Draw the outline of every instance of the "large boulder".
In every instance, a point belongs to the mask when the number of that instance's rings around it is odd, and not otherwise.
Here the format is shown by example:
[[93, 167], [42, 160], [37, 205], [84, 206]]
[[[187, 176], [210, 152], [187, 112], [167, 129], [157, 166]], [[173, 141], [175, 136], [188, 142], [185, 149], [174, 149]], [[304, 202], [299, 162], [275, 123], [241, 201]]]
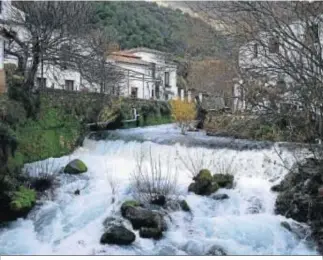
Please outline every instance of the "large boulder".
[[166, 202], [166, 197], [163, 195], [158, 195], [154, 196], [151, 200], [150, 203], [153, 204], [161, 206], [164, 206]]
[[139, 207], [133, 207], [129, 206], [125, 211], [123, 215], [123, 216], [131, 222], [134, 229], [139, 229], [142, 227], [160, 228], [163, 232], [166, 228], [166, 225], [162, 215], [158, 212], [156, 212]]
[[201, 182], [210, 182], [212, 181], [212, 177], [211, 172], [207, 169], [202, 169], [193, 179], [194, 181]]
[[66, 165], [64, 169], [64, 173], [73, 174], [78, 174], [86, 172], [88, 170], [86, 165], [81, 161], [82, 160], [77, 159], [73, 160]]
[[191, 209], [186, 201], [187, 200], [181, 200], [180, 202], [180, 206], [183, 211], [187, 212], [191, 212]]
[[157, 228], [141, 227], [139, 231], [139, 233], [140, 237], [145, 238], [152, 238], [157, 240], [161, 238], [162, 237], [162, 233], [161, 229]]
[[164, 207], [167, 211], [178, 211], [182, 210], [186, 212], [190, 212], [191, 210], [186, 200], [170, 199], [169, 201], [168, 199]]
[[288, 218], [291, 218], [299, 222], [307, 223], [312, 229], [313, 233], [313, 237], [317, 243], [320, 253], [323, 253], [323, 232], [319, 232], [319, 230], [323, 230], [323, 201], [320, 195], [320, 188], [323, 184], [323, 160], [318, 160], [312, 158], [304, 160], [304, 162], [295, 164], [280, 184], [273, 187], [272, 190], [280, 192], [276, 199], [275, 208], [275, 212]]
[[207, 250], [206, 255], [209, 256], [226, 256], [227, 254], [225, 250], [221, 247], [217, 245], [213, 245], [212, 247]]
[[214, 174], [213, 177], [213, 181], [214, 181], [218, 184], [220, 188], [228, 188], [228, 189], [233, 187], [234, 176], [229, 174]]
[[136, 237], [135, 234], [123, 226], [119, 225], [121, 226], [113, 226], [109, 227], [101, 237], [100, 242], [102, 244], [111, 244], [124, 245], [128, 245], [134, 242]]
[[123, 217], [125, 217], [126, 210], [131, 207], [138, 207], [142, 206], [140, 202], [133, 200], [128, 200], [124, 202], [123, 203], [121, 206], [121, 212]]
[[202, 169], [193, 179], [195, 182], [190, 184], [188, 190], [189, 192], [193, 192], [198, 195], [209, 195], [217, 191], [219, 188], [218, 184], [214, 181], [210, 171], [206, 169]]
[[132, 226], [135, 230], [140, 230], [139, 234], [141, 237], [158, 239], [162, 236], [162, 232], [167, 229], [166, 221], [165, 223], [164, 217], [161, 213], [147, 209], [143, 208], [138, 202], [134, 201], [128, 201], [123, 203], [121, 207], [121, 212], [123, 217], [127, 219], [131, 222]]

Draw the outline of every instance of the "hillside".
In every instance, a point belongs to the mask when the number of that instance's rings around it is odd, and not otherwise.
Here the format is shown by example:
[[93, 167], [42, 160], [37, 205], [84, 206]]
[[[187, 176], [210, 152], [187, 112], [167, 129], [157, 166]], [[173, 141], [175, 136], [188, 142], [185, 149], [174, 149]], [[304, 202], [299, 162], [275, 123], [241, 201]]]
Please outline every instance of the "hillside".
[[126, 49], [140, 46], [170, 52], [180, 56], [189, 55], [195, 57], [200, 57], [209, 56], [216, 57], [226, 55], [230, 55], [230, 49], [225, 40], [225, 37], [218, 32], [211, 26], [200, 19], [191, 16], [178, 9], [174, 10], [170, 8], [160, 6], [155, 3], [149, 2], [127, 2], [121, 1], [119, 2], [93, 2], [97, 12], [96, 22], [113, 31], [117, 34], [117, 41], [121, 49]]

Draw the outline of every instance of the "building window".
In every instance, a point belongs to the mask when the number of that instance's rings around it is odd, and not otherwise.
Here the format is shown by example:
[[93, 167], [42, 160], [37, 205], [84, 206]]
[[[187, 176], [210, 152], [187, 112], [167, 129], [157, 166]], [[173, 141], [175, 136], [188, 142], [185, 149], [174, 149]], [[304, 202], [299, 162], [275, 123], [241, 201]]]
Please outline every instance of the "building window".
[[0, 1], [0, 15], [2, 12], [2, 1]]
[[319, 25], [317, 24], [312, 24], [308, 26], [307, 26], [305, 34], [305, 42], [306, 44], [310, 44], [319, 42]]
[[155, 92], [153, 88], [152, 90], [151, 97], [154, 98], [155, 96]]
[[169, 95], [167, 94], [165, 94], [165, 100], [169, 100]]
[[74, 90], [74, 81], [72, 80], [65, 80], [65, 90], [72, 91]]
[[271, 37], [269, 40], [269, 52], [272, 53], [278, 53], [279, 51], [279, 39], [276, 37]]
[[46, 83], [46, 78], [44, 78], [38, 77], [37, 80], [37, 86], [40, 88], [45, 88], [47, 86]]
[[156, 91], [155, 92], [157, 100], [158, 99], [160, 98], [160, 88], [158, 84], [156, 84]]
[[131, 90], [131, 98], [137, 98], [138, 96], [138, 88], [134, 87], [132, 87]]
[[169, 72], [165, 72], [165, 86], [169, 86], [170, 73]]
[[258, 43], [255, 43], [253, 47], [254, 51], [253, 49], [253, 57], [256, 58], [258, 57]]

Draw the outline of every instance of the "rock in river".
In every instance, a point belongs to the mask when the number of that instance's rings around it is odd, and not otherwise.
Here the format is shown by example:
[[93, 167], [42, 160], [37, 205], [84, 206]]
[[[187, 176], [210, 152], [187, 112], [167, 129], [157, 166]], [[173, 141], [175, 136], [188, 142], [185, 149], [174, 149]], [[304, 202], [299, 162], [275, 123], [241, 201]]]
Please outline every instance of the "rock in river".
[[83, 173], [87, 171], [87, 166], [81, 160], [77, 159], [75, 159], [67, 164], [64, 169], [64, 173], [73, 174], [78, 174]]
[[135, 234], [126, 228], [122, 226], [119, 226], [115, 225], [117, 226], [112, 226], [107, 229], [105, 233], [101, 236], [100, 243], [103, 244], [111, 244], [124, 245], [128, 245], [135, 241], [136, 236], [135, 235]]

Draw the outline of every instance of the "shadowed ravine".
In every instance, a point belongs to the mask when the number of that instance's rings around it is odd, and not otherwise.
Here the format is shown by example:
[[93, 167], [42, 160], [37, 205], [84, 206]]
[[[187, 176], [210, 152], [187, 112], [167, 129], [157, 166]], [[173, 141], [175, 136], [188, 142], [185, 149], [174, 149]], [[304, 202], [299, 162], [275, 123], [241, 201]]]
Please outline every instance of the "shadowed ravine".
[[[317, 254], [310, 241], [300, 238], [280, 225], [283, 220], [293, 224], [293, 220], [274, 215], [274, 206], [276, 195], [269, 189], [282, 179], [297, 158], [304, 156], [300, 150], [296, 154], [289, 149], [281, 147], [277, 144], [266, 145], [262, 143], [239, 141], [243, 148], [235, 147], [226, 138], [208, 137], [201, 133], [189, 133], [185, 143], [184, 138], [172, 125], [141, 129], [113, 131], [113, 140], [85, 140], [84, 145], [69, 156], [49, 160], [54, 160], [55, 169], [59, 170], [71, 159], [78, 158], [84, 161], [89, 168], [88, 172], [80, 176], [74, 176], [63, 174], [59, 175], [60, 184], [56, 189], [39, 203], [26, 219], [12, 222], [9, 227], [0, 230], [0, 254], [119, 254], [200, 255], [206, 254], [212, 246], [216, 245], [224, 249], [229, 255], [302, 255]], [[173, 169], [178, 168], [178, 191], [191, 207], [192, 214], [180, 211], [169, 213], [168, 228], [162, 240], [156, 241], [140, 238], [136, 230], [136, 241], [130, 246], [106, 246], [99, 243], [103, 230], [102, 222], [109, 216], [121, 217], [120, 206], [124, 200], [133, 198], [130, 177], [135, 168], [136, 159], [141, 150], [148, 151], [150, 147], [154, 156], [160, 155], [163, 163], [169, 157]], [[215, 160], [214, 168], [210, 171], [216, 171], [216, 165], [233, 162], [235, 186], [232, 190], [222, 189], [217, 192], [229, 195], [229, 199], [220, 201], [186, 192], [191, 180], [189, 173], [182, 165], [179, 157], [185, 160], [199, 160], [203, 157], [205, 161]], [[109, 182], [112, 177], [116, 185], [115, 203], [111, 204], [113, 196]], [[73, 194], [78, 189], [82, 190], [78, 197]], [[32, 164], [28, 167], [36, 167], [37, 164]]]

